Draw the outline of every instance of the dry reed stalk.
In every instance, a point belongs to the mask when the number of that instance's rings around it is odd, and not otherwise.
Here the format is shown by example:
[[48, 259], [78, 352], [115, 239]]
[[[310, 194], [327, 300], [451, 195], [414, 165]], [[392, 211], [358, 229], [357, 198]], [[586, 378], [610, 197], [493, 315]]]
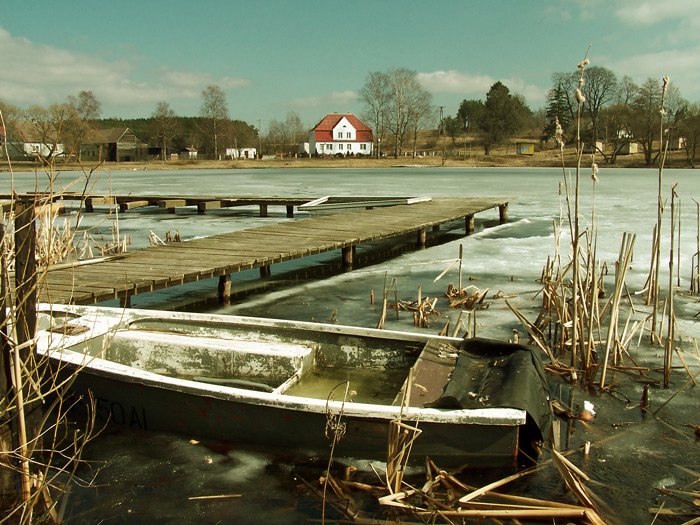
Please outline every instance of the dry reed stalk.
[[691, 265], [691, 282], [690, 289], [691, 293], [700, 293], [700, 202], [693, 199], [696, 205], [696, 248], [695, 253], [693, 256], [693, 262]]
[[410, 369], [406, 382], [406, 387], [403, 391], [398, 419], [390, 421], [387, 451], [386, 474], [386, 485], [390, 493], [396, 493], [400, 491], [406, 466], [410, 456], [410, 451], [413, 444], [422, 431], [418, 427], [418, 421], [414, 426], [406, 425], [402, 420], [407, 409], [410, 405], [410, 394], [414, 380], [413, 369]]
[[670, 377], [672, 365], [673, 351], [675, 336], [675, 327], [676, 323], [675, 318], [674, 283], [674, 260], [676, 217], [677, 210], [675, 205], [677, 196], [676, 189], [677, 185], [673, 184], [671, 191], [671, 213], [670, 236], [669, 273], [668, 302], [669, 308], [666, 341], [664, 347], [664, 387], [668, 387], [670, 383]]
[[[325, 514], [326, 496], [328, 484], [328, 479], [330, 476], [330, 469], [334, 456], [335, 445], [344, 437], [346, 430], [346, 424], [343, 420], [345, 403], [348, 399], [349, 389], [349, 381], [345, 381], [335, 386], [328, 394], [326, 402], [326, 417], [325, 436], [331, 440], [331, 445], [328, 463], [326, 473], [326, 481], [323, 486], [322, 501], [322, 521], [325, 521]], [[333, 414], [330, 409], [329, 405], [334, 395], [336, 389], [345, 384], [345, 389], [341, 405], [338, 414]]]
[[[655, 232], [655, 247], [653, 255], [653, 279], [651, 283], [651, 287], [653, 310], [653, 317], [652, 330], [656, 330], [656, 319], [659, 303], [659, 283], [661, 232], [663, 211], [663, 189], [662, 185], [664, 166], [668, 148], [668, 142], [664, 145], [664, 125], [665, 109], [664, 107], [665, 97], [669, 83], [669, 76], [663, 78], [659, 111], [659, 128], [660, 148], [663, 148], [663, 155], [659, 156], [658, 177], [657, 206], [657, 220]], [[653, 342], [655, 333], [650, 334]]]
[[625, 232], [616, 264], [615, 279], [615, 284], [611, 300], [610, 315], [605, 351], [601, 372], [600, 387], [604, 389], [609, 356], [613, 343], [618, 341], [618, 329], [619, 307], [620, 300], [627, 271], [632, 255], [636, 235]]

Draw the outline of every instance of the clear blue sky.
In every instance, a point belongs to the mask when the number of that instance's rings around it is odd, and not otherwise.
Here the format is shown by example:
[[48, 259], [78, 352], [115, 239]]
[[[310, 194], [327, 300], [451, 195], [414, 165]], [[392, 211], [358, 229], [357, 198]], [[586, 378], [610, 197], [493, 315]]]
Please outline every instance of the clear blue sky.
[[464, 98], [482, 98], [497, 79], [524, 96], [533, 110], [542, 106], [554, 72], [573, 71], [588, 49], [591, 65], [610, 68], [619, 78], [627, 74], [639, 83], [668, 74], [685, 99], [700, 103], [700, 6], [697, 0], [392, 0], [353, 0], [346, 2], [306, 0], [122, 0], [111, 2], [68, 0], [2, 0], [0, 7], [0, 100], [23, 108], [60, 102], [82, 90], [92, 90], [102, 105], [103, 117], [149, 117], [159, 101], [167, 101], [178, 115], [194, 116], [200, 113], [202, 89], [211, 84], [220, 86], [226, 93], [230, 116], [265, 128], [271, 119], [283, 120], [289, 111], [295, 111], [309, 128], [329, 112], [361, 112], [357, 95], [369, 73], [402, 66], [416, 71], [423, 86], [432, 93], [435, 106], [445, 106], [445, 114], [454, 114]]

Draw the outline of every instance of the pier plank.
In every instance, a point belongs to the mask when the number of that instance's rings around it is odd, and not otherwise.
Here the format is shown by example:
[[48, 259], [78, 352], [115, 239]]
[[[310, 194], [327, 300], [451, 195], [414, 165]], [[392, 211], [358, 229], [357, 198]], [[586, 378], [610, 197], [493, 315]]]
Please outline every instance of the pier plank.
[[[463, 228], [466, 218], [488, 210], [501, 211], [508, 201], [501, 198], [435, 198], [412, 204], [359, 209], [314, 217], [289, 220], [255, 228], [240, 230], [198, 239], [149, 247], [117, 258], [91, 264], [50, 269], [40, 290], [42, 300], [49, 298], [53, 301], [86, 304], [127, 297], [204, 279], [209, 279], [259, 267], [268, 272], [269, 265], [335, 250], [348, 250], [366, 242], [396, 238], [432, 230], [435, 226], [460, 221]], [[114, 197], [117, 203], [133, 202], [135, 207], [147, 203], [168, 207], [220, 202], [221, 207], [278, 204], [290, 205], [294, 200], [290, 198], [250, 198], [226, 199], [219, 197], [202, 197], [195, 199], [179, 196], [132, 196], [124, 200]], [[299, 204], [312, 199], [299, 198]]]

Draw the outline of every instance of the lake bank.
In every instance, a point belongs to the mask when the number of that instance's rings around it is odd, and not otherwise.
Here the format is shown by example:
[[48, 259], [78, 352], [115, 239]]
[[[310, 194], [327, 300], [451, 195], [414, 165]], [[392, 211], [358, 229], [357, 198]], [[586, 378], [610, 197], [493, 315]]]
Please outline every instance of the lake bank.
[[[264, 169], [275, 168], [298, 169], [369, 168], [377, 169], [415, 167], [481, 168], [488, 167], [502, 168], [525, 167], [548, 167], [561, 168], [562, 160], [558, 150], [539, 151], [532, 155], [518, 155], [507, 151], [485, 156], [482, 151], [474, 152], [460, 156], [449, 156], [444, 159], [439, 153], [422, 156], [407, 155], [398, 157], [372, 158], [299, 158], [289, 157], [269, 159], [225, 160], [179, 160], [163, 162], [158, 160], [142, 162], [109, 162], [96, 166], [89, 164], [68, 163], [61, 161], [56, 161], [54, 168], [61, 171], [89, 171], [95, 168], [99, 171], [139, 170], [214, 169]], [[632, 155], [618, 156], [614, 164], [606, 164], [604, 159], [599, 155], [594, 159], [600, 167], [619, 168], [650, 168], [646, 164], [642, 152]], [[665, 166], [669, 168], [690, 169], [684, 151], [670, 151]], [[31, 171], [43, 169], [41, 165], [34, 162], [16, 161], [11, 163], [12, 171]], [[577, 164], [576, 154], [572, 149], [564, 152], [564, 164], [567, 169], [573, 169]], [[582, 166], [590, 166], [592, 156], [587, 154], [582, 159]], [[11, 170], [7, 162], [0, 162], [0, 172]]]

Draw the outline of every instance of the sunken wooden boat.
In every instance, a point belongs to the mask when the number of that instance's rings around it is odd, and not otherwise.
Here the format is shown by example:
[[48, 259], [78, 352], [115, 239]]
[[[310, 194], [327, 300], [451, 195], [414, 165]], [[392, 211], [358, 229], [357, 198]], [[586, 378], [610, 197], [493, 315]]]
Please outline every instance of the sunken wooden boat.
[[328, 455], [331, 443], [326, 431], [327, 420], [339, 417], [346, 425], [344, 434], [335, 447], [335, 456], [386, 460], [390, 421], [399, 420], [422, 431], [412, 446], [411, 460], [423, 461], [425, 457], [473, 465], [513, 465], [521, 447], [547, 434], [549, 408], [546, 383], [538, 356], [528, 347], [479, 339], [467, 339], [327, 324], [237, 316], [86, 306], [40, 305], [39, 312], [38, 350], [59, 374], [75, 374], [71, 389], [78, 394], [93, 392], [98, 418], [135, 428], [171, 432], [191, 437], [209, 438], [266, 447], [279, 447], [288, 452]]

